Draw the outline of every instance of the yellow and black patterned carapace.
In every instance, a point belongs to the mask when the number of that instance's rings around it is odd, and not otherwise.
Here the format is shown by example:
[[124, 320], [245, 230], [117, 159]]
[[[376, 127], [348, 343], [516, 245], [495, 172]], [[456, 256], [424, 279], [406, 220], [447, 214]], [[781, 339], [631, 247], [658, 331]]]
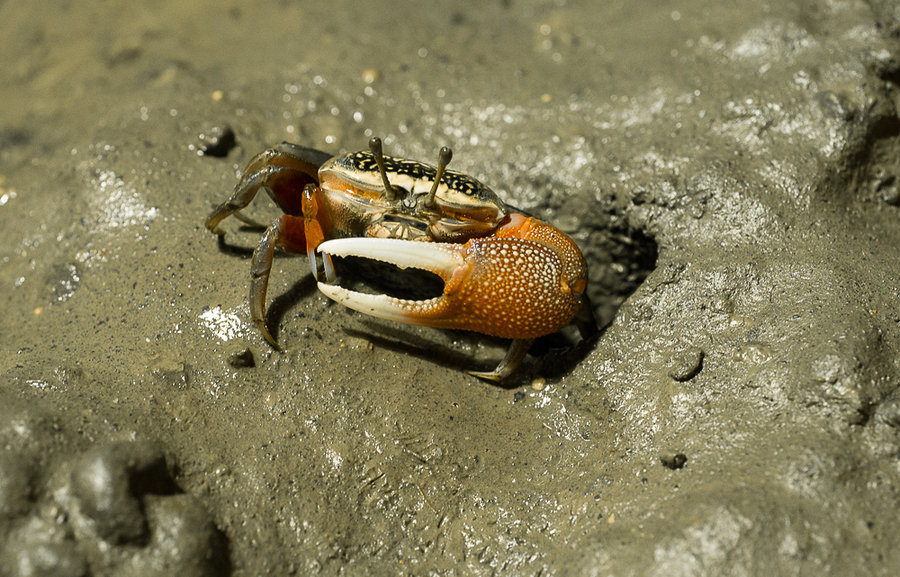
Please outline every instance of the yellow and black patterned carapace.
[[324, 180], [333, 176], [377, 203], [389, 203], [393, 211], [421, 219], [432, 229], [436, 240], [451, 241], [458, 238], [489, 234], [508, 213], [509, 209], [490, 187], [462, 172], [444, 169], [437, 182], [438, 168], [427, 163], [381, 155], [385, 175], [392, 190], [387, 192], [374, 151], [358, 151], [335, 157], [323, 164], [319, 171], [320, 178]]

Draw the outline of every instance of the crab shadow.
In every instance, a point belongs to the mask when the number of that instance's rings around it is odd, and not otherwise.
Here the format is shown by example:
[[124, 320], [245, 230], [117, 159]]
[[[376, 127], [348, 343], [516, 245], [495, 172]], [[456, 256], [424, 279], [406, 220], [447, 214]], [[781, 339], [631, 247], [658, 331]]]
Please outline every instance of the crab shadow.
[[[396, 327], [391, 327], [376, 319], [357, 319], [364, 329], [344, 328], [344, 334], [366, 340], [375, 346], [428, 361], [444, 367], [462, 372], [473, 370], [491, 370], [499, 363], [500, 357], [489, 361], [481, 359], [477, 360], [469, 353], [455, 350], [446, 344], [446, 339], [429, 339], [412, 330]], [[604, 330], [598, 328], [593, 334], [573, 342], [567, 330], [537, 339], [520, 367], [511, 375], [502, 381], [496, 383], [484, 381], [504, 389], [515, 389], [539, 376], [555, 379], [562, 378], [589, 355]], [[474, 333], [452, 331], [460, 335], [460, 340], [470, 341], [483, 340], [506, 347], [510, 340]]]
[[[216, 236], [217, 244], [217, 248], [221, 253], [232, 256], [248, 259], [252, 257], [254, 249], [247, 246], [226, 241], [226, 235], [220, 234]], [[257, 229], [256, 227], [242, 226], [237, 231], [242, 232], [252, 231], [260, 234], [263, 229]]]
[[[601, 333], [591, 304], [587, 303], [580, 320], [575, 320], [568, 326], [555, 333], [536, 339], [522, 365], [511, 375], [497, 385], [504, 388], [515, 388], [539, 375], [548, 378], [561, 378], [584, 360], [594, 347]], [[500, 361], [500, 357], [490, 361], [473, 358], [472, 354], [453, 349], [445, 336], [429, 340], [420, 329], [376, 319], [357, 313], [351, 313], [365, 329], [344, 328], [346, 334], [367, 340], [376, 346], [426, 360], [461, 372], [473, 370], [492, 370]], [[398, 298], [416, 300], [423, 300], [442, 295], [444, 284], [440, 278], [429, 272], [411, 269], [400, 270], [393, 266], [365, 259], [349, 257], [336, 264], [336, 269], [348, 272], [342, 274], [341, 285], [360, 290], [372, 290]], [[450, 331], [459, 336], [451, 340], [462, 341], [471, 347], [478, 343], [495, 344], [505, 350], [510, 345], [510, 340], [467, 331]]]

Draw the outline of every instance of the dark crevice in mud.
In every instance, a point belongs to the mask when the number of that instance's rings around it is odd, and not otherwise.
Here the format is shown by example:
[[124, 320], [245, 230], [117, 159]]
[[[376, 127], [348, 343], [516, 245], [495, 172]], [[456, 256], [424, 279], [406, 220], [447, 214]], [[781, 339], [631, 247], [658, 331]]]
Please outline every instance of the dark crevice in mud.
[[[852, 123], [850, 141], [843, 156], [826, 170], [821, 189], [827, 192], [828, 200], [840, 202], [852, 202], [856, 200], [877, 200], [893, 205], [900, 205], [900, 194], [895, 182], [900, 174], [900, 140], [900, 118], [897, 107], [900, 102], [900, 23], [893, 18], [894, 5], [892, 1], [869, 0], [868, 4], [885, 41], [892, 51], [891, 58], [871, 61], [868, 68], [868, 79], [864, 82], [873, 88], [876, 97], [856, 111], [850, 108], [847, 122]], [[849, 190], [856, 194], [845, 194]]]
[[590, 336], [576, 338], [572, 333], [566, 329], [537, 340], [532, 347], [530, 354], [538, 359], [538, 373], [549, 378], [561, 378], [586, 358], [590, 353], [603, 333], [603, 328], [598, 325], [598, 330]]
[[[900, 56], [894, 56], [894, 57], [889, 64], [881, 68], [877, 73], [878, 77], [882, 80], [896, 87], [900, 87]], [[900, 50], [900, 42], [897, 42], [898, 46]]]
[[888, 113], [880, 114], [871, 119], [859, 148], [849, 154], [846, 160], [838, 165], [836, 173], [843, 169], [847, 172], [843, 178], [840, 174], [830, 174], [832, 187], [848, 186], [852, 190], [858, 191], [856, 195], [848, 195], [847, 199], [855, 197], [882, 201], [895, 206], [900, 204], [900, 196], [897, 192], [897, 179], [900, 174], [900, 157], [898, 153], [900, 130], [900, 120], [893, 109]]
[[644, 281], [650, 273], [656, 268], [658, 256], [658, 246], [654, 238], [643, 231], [633, 228], [616, 227], [605, 230], [597, 230], [592, 236], [592, 245], [584, 250], [589, 264], [590, 282], [588, 286], [588, 295], [594, 307], [599, 326], [605, 326], [611, 322], [620, 306]]
[[[843, 155], [826, 169], [820, 187], [829, 201], [840, 204], [853, 203], [859, 200], [879, 200], [895, 206], [900, 204], [900, 195], [895, 192], [896, 181], [900, 173], [900, 138], [900, 119], [895, 103], [900, 101], [900, 86], [893, 81], [875, 81], [883, 86], [882, 92], [867, 109], [855, 112], [850, 122], [857, 126], [851, 127], [849, 142]], [[900, 80], [900, 68], [890, 74]]]
[[862, 404], [858, 409], [858, 420], [855, 424], [861, 426], [865, 426], [869, 424], [877, 409], [878, 404], [873, 402], [868, 402]]

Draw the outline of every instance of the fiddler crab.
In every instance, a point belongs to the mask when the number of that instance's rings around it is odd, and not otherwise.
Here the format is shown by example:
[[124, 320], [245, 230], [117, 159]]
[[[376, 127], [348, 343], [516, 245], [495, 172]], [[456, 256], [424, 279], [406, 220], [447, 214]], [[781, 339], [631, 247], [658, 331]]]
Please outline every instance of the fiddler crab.
[[[381, 139], [371, 138], [368, 150], [336, 156], [286, 142], [258, 154], [247, 166], [231, 197], [215, 209], [206, 222], [207, 229], [222, 236], [219, 224], [231, 214], [245, 222], [255, 224], [240, 213], [263, 188], [284, 213], [267, 228], [252, 256], [250, 288], [250, 315], [267, 341], [280, 350], [266, 325], [266, 292], [275, 249], [307, 254], [311, 272], [323, 294], [349, 308], [384, 319], [438, 328], [468, 330], [513, 340], [505, 357], [493, 371], [469, 373], [488, 380], [500, 380], [511, 374], [522, 361], [535, 338], [553, 333], [570, 322], [586, 303], [586, 262], [573, 239], [549, 224], [506, 205], [490, 188], [466, 174], [446, 169], [453, 153], [446, 146], [440, 150], [437, 166], [383, 155]], [[357, 256], [434, 273], [444, 281], [443, 295], [425, 300], [412, 300], [354, 292], [339, 286], [331, 256]], [[317, 254], [323, 258], [324, 282], [320, 276]]]

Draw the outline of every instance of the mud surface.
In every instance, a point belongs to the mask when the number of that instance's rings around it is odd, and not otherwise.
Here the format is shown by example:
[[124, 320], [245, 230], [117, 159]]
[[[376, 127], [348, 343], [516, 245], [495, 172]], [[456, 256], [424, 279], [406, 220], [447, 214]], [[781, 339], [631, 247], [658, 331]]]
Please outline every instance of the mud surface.
[[[423, 574], [546, 575], [896, 574], [900, 563], [900, 288], [899, 10], [893, 2], [826, 1], [726, 4], [691, 0], [684, 2], [457, 2], [438, 9], [427, 3], [284, 2], [0, 3], [0, 345], [0, 572], [5, 575]], [[286, 352], [274, 352], [251, 325], [247, 303], [249, 256], [259, 234], [228, 220], [222, 245], [202, 225], [252, 155], [283, 139], [334, 152], [362, 149], [371, 135], [381, 135], [390, 154], [431, 161], [444, 144], [454, 148], [453, 166], [489, 183], [507, 201], [557, 224], [581, 245], [589, 261], [595, 312], [608, 326], [594, 344], [572, 351], [544, 342], [505, 388], [479, 382], [461, 369], [493, 366], [506, 343], [478, 336], [375, 322], [319, 296], [301, 258], [278, 257], [272, 272], [270, 322]], [[224, 157], [197, 154], [231, 128], [236, 140]], [[249, 212], [266, 222], [277, 213], [265, 200]]]

